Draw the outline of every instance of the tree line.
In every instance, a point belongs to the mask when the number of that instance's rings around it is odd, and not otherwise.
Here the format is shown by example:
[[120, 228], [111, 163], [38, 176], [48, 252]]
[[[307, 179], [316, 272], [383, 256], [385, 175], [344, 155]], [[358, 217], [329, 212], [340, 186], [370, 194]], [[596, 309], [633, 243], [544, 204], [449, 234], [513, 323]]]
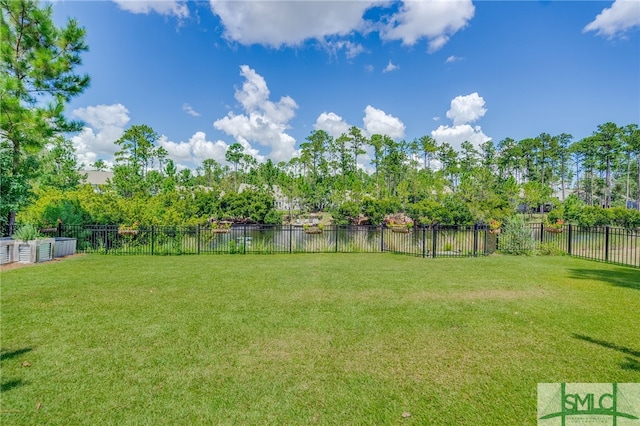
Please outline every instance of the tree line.
[[[58, 137], [38, 154], [39, 173], [30, 180], [36, 198], [21, 212], [25, 219], [44, 223], [57, 221], [112, 223], [185, 224], [206, 223], [210, 218], [265, 223], [281, 223], [283, 216], [322, 211], [330, 212], [337, 224], [380, 223], [387, 214], [404, 212], [421, 224], [468, 224], [506, 218], [517, 212], [549, 212], [553, 219], [562, 218], [584, 225], [605, 225], [640, 226], [639, 198], [640, 132], [636, 124], [621, 126], [609, 122], [598, 126], [591, 136], [575, 141], [568, 133], [552, 136], [545, 133], [518, 141], [508, 138], [496, 143], [488, 140], [478, 148], [466, 141], [458, 152], [448, 142], [438, 143], [429, 135], [410, 141], [397, 141], [385, 135], [366, 137], [356, 126], [335, 139], [323, 130], [313, 130], [300, 147], [300, 155], [286, 162], [259, 162], [237, 143], [228, 148], [224, 163], [208, 158], [195, 170], [178, 168], [158, 143], [159, 135], [148, 125], [133, 125], [118, 140], [112, 179], [97, 192], [83, 184], [70, 142]], [[360, 160], [372, 152], [371, 163], [364, 168]], [[100, 160], [91, 166], [95, 169], [105, 169], [104, 162]]]
[[[36, 0], [0, 0], [2, 12], [1, 46], [2, 95], [0, 99], [0, 145], [1, 189], [0, 222], [12, 226], [17, 219], [44, 224], [60, 219], [68, 223], [103, 223], [194, 224], [217, 218], [280, 224], [282, 217], [302, 212], [330, 211], [336, 223], [380, 223], [386, 214], [404, 212], [421, 224], [469, 224], [508, 217], [517, 212], [552, 211], [552, 217], [561, 217], [583, 224], [621, 224], [640, 227], [640, 131], [637, 124], [619, 125], [610, 121], [597, 126], [590, 136], [575, 140], [571, 134], [543, 134], [519, 140], [488, 141], [478, 146], [465, 141], [458, 150], [427, 135], [408, 141], [399, 141], [383, 134], [366, 135], [355, 126], [336, 138], [321, 130], [312, 131], [300, 145], [300, 155], [286, 162], [258, 161], [237, 142], [227, 149], [224, 163], [209, 157], [196, 169], [179, 169], [159, 142], [159, 136], [150, 125], [133, 125], [117, 140], [112, 179], [97, 192], [82, 183], [86, 177], [77, 163], [73, 145], [66, 136], [81, 128], [81, 123], [66, 120], [63, 106], [89, 86], [90, 76], [75, 73], [85, 50], [85, 31], [73, 18], [61, 29], [52, 24], [50, 5], [41, 8]], [[103, 159], [89, 166], [98, 171], [107, 168]]]

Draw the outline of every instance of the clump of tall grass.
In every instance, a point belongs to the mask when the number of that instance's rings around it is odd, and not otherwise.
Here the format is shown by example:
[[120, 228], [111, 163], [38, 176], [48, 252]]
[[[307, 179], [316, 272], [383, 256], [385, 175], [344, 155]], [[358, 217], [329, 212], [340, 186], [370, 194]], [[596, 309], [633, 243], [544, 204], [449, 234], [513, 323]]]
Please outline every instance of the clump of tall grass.
[[322, 234], [310, 234], [312, 235], [307, 235], [305, 239], [302, 244], [303, 247], [301, 251], [310, 253], [313, 252], [331, 252], [335, 251], [335, 242], [330, 239]]
[[348, 252], [360, 253], [371, 252], [379, 251], [380, 245], [380, 237], [377, 233], [375, 236], [371, 237], [366, 233], [356, 233], [351, 235], [344, 249], [341, 249], [341, 251]]

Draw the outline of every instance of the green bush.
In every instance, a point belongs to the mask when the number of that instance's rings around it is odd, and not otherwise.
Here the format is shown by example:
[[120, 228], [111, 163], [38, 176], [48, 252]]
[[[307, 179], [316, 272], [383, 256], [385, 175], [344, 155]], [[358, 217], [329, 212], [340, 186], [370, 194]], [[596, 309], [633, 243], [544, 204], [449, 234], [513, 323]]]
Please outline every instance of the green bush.
[[416, 220], [421, 224], [429, 225], [434, 224], [443, 223], [443, 218], [447, 215], [442, 204], [434, 200], [428, 199], [424, 199], [416, 203], [409, 205], [407, 210], [410, 217], [414, 218]]
[[530, 255], [534, 253], [536, 243], [531, 234], [531, 229], [522, 216], [512, 216], [506, 220], [504, 224], [499, 246], [500, 252], [507, 254], [518, 255]]
[[563, 210], [564, 218], [569, 222], [577, 224], [579, 223], [580, 212], [585, 205], [575, 194], [570, 194], [566, 199], [563, 204]]
[[264, 220], [264, 224], [281, 225], [282, 223], [282, 214], [279, 212], [275, 210], [271, 210], [265, 215]]
[[448, 194], [444, 199], [443, 204], [441, 224], [450, 225], [472, 225], [475, 221], [468, 206], [458, 194]]
[[365, 198], [362, 204], [363, 212], [365, 216], [369, 217], [371, 224], [378, 224], [382, 222], [387, 214], [394, 214], [402, 211], [401, 204], [397, 199], [391, 198], [387, 198], [379, 200], [370, 198]]
[[16, 240], [27, 241], [34, 240], [42, 236], [36, 226], [32, 224], [23, 224], [13, 233], [12, 238]]
[[335, 223], [339, 225], [347, 225], [351, 223], [362, 213], [362, 209], [360, 204], [353, 201], [346, 201], [340, 205], [337, 209], [332, 210], [332, 215]]
[[556, 245], [552, 243], [544, 242], [546, 243], [540, 243], [538, 247], [538, 253], [539, 255], [548, 256], [558, 256], [565, 255], [565, 252]]
[[[612, 226], [632, 229], [640, 227], [640, 211], [629, 209], [622, 207], [615, 207], [606, 209], [596, 206], [586, 206], [576, 195], [572, 194], [565, 201], [561, 211], [565, 219], [569, 222], [578, 225], [587, 227], [600, 226]], [[552, 221], [552, 211], [549, 215], [549, 220]]]
[[632, 229], [640, 227], [640, 211], [636, 210], [627, 209], [623, 207], [615, 207], [608, 210], [608, 214], [610, 219], [610, 223], [614, 226]]

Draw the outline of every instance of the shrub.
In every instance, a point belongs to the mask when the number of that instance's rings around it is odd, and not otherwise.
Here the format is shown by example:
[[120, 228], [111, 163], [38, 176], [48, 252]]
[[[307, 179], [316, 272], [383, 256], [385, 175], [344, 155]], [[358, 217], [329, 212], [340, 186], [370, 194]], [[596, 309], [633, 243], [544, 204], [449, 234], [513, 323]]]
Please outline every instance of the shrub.
[[12, 235], [13, 239], [17, 240], [24, 241], [34, 240], [42, 236], [36, 226], [32, 224], [24, 224], [18, 228]]
[[610, 223], [614, 226], [623, 227], [628, 229], [632, 229], [640, 227], [640, 211], [635, 210], [627, 209], [623, 207], [616, 207], [609, 209], [608, 214], [610, 219]]
[[538, 248], [538, 254], [545, 256], [558, 256], [565, 255], [565, 252], [556, 245], [552, 243], [544, 242], [546, 243], [541, 243]]
[[334, 222], [339, 225], [346, 225], [352, 223], [354, 223], [362, 212], [361, 205], [353, 201], [345, 201], [336, 209], [332, 211]]
[[282, 214], [279, 212], [275, 210], [271, 210], [265, 215], [264, 219], [264, 223], [266, 224], [281, 225], [282, 223]]
[[531, 230], [529, 226], [521, 216], [513, 216], [505, 221], [499, 247], [501, 252], [506, 254], [521, 255], [529, 255], [533, 254], [536, 243], [531, 234]]
[[446, 213], [442, 204], [434, 200], [428, 199], [424, 199], [408, 206], [407, 211], [409, 215], [415, 218], [421, 224], [429, 225], [438, 223], [442, 223], [442, 220]]
[[370, 222], [373, 224], [380, 224], [384, 219], [385, 215], [401, 211], [401, 206], [397, 199], [387, 198], [379, 200], [369, 198], [365, 198], [362, 203], [362, 207], [364, 215], [370, 218]]

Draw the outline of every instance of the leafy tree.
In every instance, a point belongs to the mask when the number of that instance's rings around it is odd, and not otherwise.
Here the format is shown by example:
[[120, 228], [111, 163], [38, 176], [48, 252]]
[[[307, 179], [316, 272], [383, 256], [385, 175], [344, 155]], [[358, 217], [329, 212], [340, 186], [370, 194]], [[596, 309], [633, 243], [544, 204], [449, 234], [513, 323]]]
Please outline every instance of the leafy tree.
[[479, 164], [480, 160], [480, 154], [473, 144], [468, 141], [464, 141], [461, 145], [462, 151], [460, 157], [460, 170], [462, 174], [468, 174]]
[[40, 186], [58, 188], [62, 190], [75, 189], [86, 176], [80, 173], [74, 149], [71, 141], [58, 135], [46, 148], [42, 153], [37, 180]]
[[532, 212], [533, 208], [536, 207], [540, 209], [540, 213], [544, 211], [544, 204], [549, 201], [552, 191], [550, 187], [539, 182], [535, 181], [529, 181], [522, 185], [524, 192], [524, 196], [525, 202], [529, 208], [530, 212]]
[[573, 137], [572, 135], [565, 133], [556, 136], [558, 154], [559, 160], [558, 165], [561, 184], [561, 188], [562, 200], [565, 200], [567, 178], [571, 176], [571, 174], [568, 165], [570, 154], [570, 144]]
[[157, 160], [160, 165], [166, 155], [166, 150], [155, 145], [160, 136], [148, 125], [134, 125], [127, 129], [121, 138], [114, 143], [122, 148], [115, 155], [116, 163], [113, 170], [114, 174], [113, 182], [121, 195], [125, 197], [146, 196], [152, 191], [157, 193], [162, 185], [158, 180], [157, 172], [153, 174], [152, 179], [147, 179], [149, 168], [153, 166]]
[[462, 176], [460, 187], [460, 195], [465, 201], [476, 222], [488, 222], [490, 218], [495, 217], [503, 204], [503, 200], [498, 195], [496, 190], [497, 182], [497, 177], [491, 173], [488, 168], [477, 168]]
[[363, 136], [361, 130], [353, 125], [349, 130], [349, 135], [352, 149], [353, 153], [353, 169], [357, 170], [358, 155], [365, 154], [364, 147], [367, 143], [367, 139]]
[[238, 184], [237, 180], [238, 166], [242, 158], [244, 153], [244, 149], [241, 144], [237, 142], [229, 146], [225, 154], [225, 160], [234, 165], [234, 182], [235, 190], [238, 191]]
[[504, 178], [511, 176], [515, 178], [517, 182], [521, 182], [522, 148], [513, 138], [505, 138], [498, 143], [498, 157], [496, 161], [499, 175]]
[[[262, 191], [256, 191], [246, 190], [239, 194], [232, 192], [221, 197], [220, 202], [220, 207], [221, 215], [225, 218], [238, 220], [239, 219], [249, 220], [260, 223], [264, 223], [268, 213], [273, 210], [274, 200], [272, 196]], [[273, 214], [269, 219], [273, 221]]]
[[382, 158], [384, 153], [384, 146], [386, 145], [385, 138], [388, 138], [388, 136], [384, 136], [380, 134], [373, 134], [370, 139], [370, 144], [374, 149], [374, 155], [375, 177], [375, 183], [377, 196], [380, 197], [380, 191], [379, 172], [381, 165]]
[[605, 178], [605, 192], [604, 207], [611, 207], [611, 185], [612, 163], [619, 153], [621, 146], [620, 134], [621, 130], [617, 125], [611, 122], [608, 122], [598, 126], [598, 130], [594, 134], [594, 140], [597, 144], [597, 148], [600, 155], [600, 159], [604, 160]]
[[219, 163], [214, 159], [209, 158], [202, 161], [202, 167], [204, 180], [203, 184], [208, 187], [211, 187], [215, 184], [219, 184], [221, 181], [225, 171]]
[[155, 160], [161, 156], [165, 151], [160, 151], [155, 145], [159, 137], [157, 133], [150, 127], [146, 125], [135, 125], [127, 129], [121, 138], [114, 142], [122, 147], [115, 155], [116, 161], [120, 164], [126, 164], [144, 179], [150, 166], [153, 166]]
[[625, 202], [625, 207], [630, 199], [630, 197], [631, 160], [635, 155], [637, 180], [636, 185], [636, 206], [639, 211], [640, 209], [640, 129], [637, 124], [632, 124], [625, 126], [622, 130], [622, 139], [624, 146], [624, 150], [626, 154], [626, 179]]
[[[582, 182], [583, 200], [593, 206], [595, 199], [595, 172], [598, 162], [597, 142], [592, 135], [583, 139], [571, 145], [570, 150], [575, 158], [576, 166], [576, 179], [578, 192], [580, 192], [580, 182]], [[583, 170], [583, 178], [580, 180], [580, 170]], [[580, 162], [583, 165], [580, 167]]]
[[351, 152], [349, 145], [351, 138], [345, 134], [343, 134], [337, 138], [332, 138], [330, 142], [330, 148], [332, 156], [336, 159], [333, 161], [335, 172], [342, 176], [342, 183], [344, 184], [349, 173], [353, 170], [355, 170], [354, 165], [354, 158]]
[[93, 168], [98, 171], [103, 171], [107, 169], [107, 166], [104, 160], [100, 159], [97, 159], [92, 165]]
[[437, 144], [434, 138], [430, 136], [425, 135], [425, 136], [420, 137], [418, 141], [423, 154], [423, 166], [428, 169], [432, 168], [431, 167], [431, 161], [433, 157], [437, 151]]
[[451, 189], [455, 189], [457, 185], [459, 170], [458, 154], [451, 145], [445, 142], [438, 146], [437, 156], [442, 166], [441, 173], [448, 179]]
[[[30, 155], [39, 152], [57, 133], [80, 130], [80, 123], [68, 121], [63, 115], [65, 104], [84, 91], [89, 84], [89, 76], [75, 74], [75, 68], [81, 64], [81, 53], [88, 49], [85, 43], [85, 32], [74, 19], [70, 19], [64, 27], [57, 28], [53, 22], [51, 4], [41, 8], [36, 0], [0, 0], [0, 133], [3, 151], [9, 149], [11, 161], [8, 168], [2, 168], [2, 179], [11, 190], [3, 194], [3, 211], [11, 229], [14, 225], [16, 211], [28, 200], [23, 194], [29, 189], [28, 180], [34, 174]], [[20, 193], [16, 193], [15, 188], [21, 188]]]
[[397, 142], [387, 136], [383, 141], [385, 143], [384, 150], [384, 156], [382, 160], [382, 167], [386, 180], [387, 193], [391, 196], [398, 195], [396, 190], [405, 172], [407, 158], [405, 141]]

